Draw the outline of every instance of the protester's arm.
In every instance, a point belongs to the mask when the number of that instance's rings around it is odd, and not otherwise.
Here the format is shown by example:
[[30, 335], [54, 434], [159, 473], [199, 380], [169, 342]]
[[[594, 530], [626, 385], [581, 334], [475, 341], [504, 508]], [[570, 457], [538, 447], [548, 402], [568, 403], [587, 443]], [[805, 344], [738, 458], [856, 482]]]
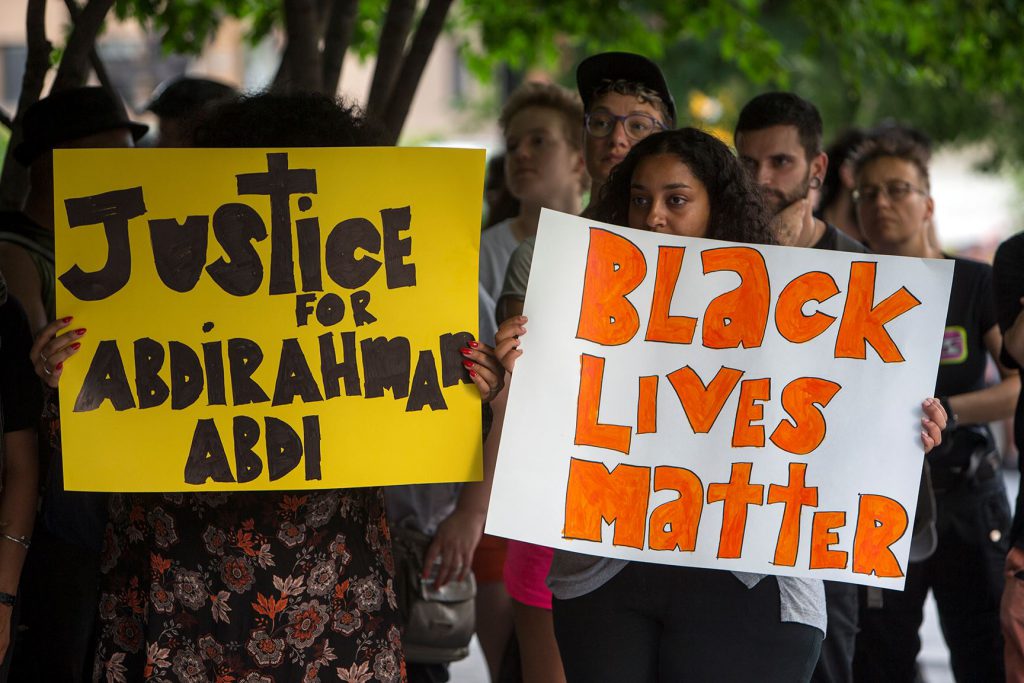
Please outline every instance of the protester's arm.
[[[5, 458], [3, 492], [0, 498], [0, 578], [0, 592], [16, 595], [22, 568], [27, 550], [25, 546], [31, 538], [37, 497], [38, 471], [37, 440], [35, 429], [23, 429], [3, 434]], [[12, 626], [11, 621], [13, 607], [0, 604], [0, 658], [1, 662], [11, 641]]]
[[436, 557], [442, 558], [436, 577], [436, 585], [441, 586], [449, 581], [462, 579], [471, 568], [476, 548], [483, 533], [493, 480], [507, 397], [507, 384], [491, 403], [494, 415], [491, 429], [484, 440], [483, 449], [483, 477], [481, 481], [467, 483], [462, 488], [454, 511], [440, 524], [424, 560], [424, 568], [433, 568]]
[[1003, 354], [999, 357], [1005, 364], [1011, 360], [1018, 366], [1024, 365], [1024, 306], [1024, 297], [1018, 301], [1018, 311], [1013, 323], [1006, 328], [1003, 338]]
[[1003, 363], [1010, 367], [1018, 367], [1024, 364], [1024, 295], [1024, 237], [1019, 235], [1009, 239], [1000, 246], [996, 253], [993, 265], [993, 274], [996, 314], [1000, 328], [1003, 332], [1003, 352], [1000, 357]]
[[16, 298], [25, 310], [31, 332], [34, 334], [47, 325], [47, 315], [42, 296], [42, 285], [35, 265], [25, 249], [17, 245], [5, 243], [0, 245], [0, 269], [7, 283], [8, 292]]
[[1006, 367], [999, 360], [1002, 343], [1002, 336], [997, 326], [993, 325], [983, 336], [986, 348], [997, 364], [1001, 378], [1000, 382], [980, 390], [948, 397], [948, 401], [957, 422], [961, 424], [981, 424], [1010, 418], [1013, 414], [1017, 398], [1020, 392], [1020, 380], [1019, 373]]

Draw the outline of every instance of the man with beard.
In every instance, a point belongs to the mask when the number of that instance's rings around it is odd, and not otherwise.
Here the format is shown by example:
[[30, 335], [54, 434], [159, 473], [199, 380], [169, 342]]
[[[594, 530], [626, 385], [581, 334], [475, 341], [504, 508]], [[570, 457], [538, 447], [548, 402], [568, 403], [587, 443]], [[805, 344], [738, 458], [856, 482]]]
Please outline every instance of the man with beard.
[[828, 158], [822, 149], [822, 121], [816, 106], [792, 93], [771, 92], [757, 96], [745, 105], [740, 114], [735, 133], [735, 144], [741, 161], [764, 191], [765, 200], [775, 215], [775, 237], [783, 245], [866, 253], [866, 249], [834, 227], [813, 215], [814, 198], [810, 193], [820, 188], [828, 166]]
[[[866, 253], [867, 249], [830, 224], [812, 216], [814, 199], [811, 194], [820, 187], [828, 165], [828, 157], [822, 150], [822, 121], [816, 106], [792, 93], [772, 92], [757, 96], [745, 105], [740, 114], [734, 137], [739, 158], [764, 192], [765, 199], [775, 216], [773, 224], [777, 241], [781, 245]], [[825, 588], [828, 625], [819, 660], [811, 680], [817, 682], [852, 682], [852, 663], [858, 623], [858, 590], [854, 584], [825, 581]]]

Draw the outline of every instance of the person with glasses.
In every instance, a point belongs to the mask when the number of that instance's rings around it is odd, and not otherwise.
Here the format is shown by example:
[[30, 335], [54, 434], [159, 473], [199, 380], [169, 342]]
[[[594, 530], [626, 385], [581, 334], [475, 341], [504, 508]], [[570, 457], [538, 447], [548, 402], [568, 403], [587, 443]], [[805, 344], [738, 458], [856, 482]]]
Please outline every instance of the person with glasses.
[[[605, 52], [585, 58], [577, 67], [577, 85], [584, 109], [583, 157], [590, 180], [590, 204], [581, 215], [588, 216], [612, 170], [638, 142], [656, 132], [675, 127], [676, 113], [675, 103], [661, 70], [654, 62], [638, 54], [622, 52]], [[504, 282], [497, 304], [497, 322], [521, 314], [535, 242], [532, 237], [522, 242], [509, 260]]]
[[[1010, 511], [1002, 479], [1000, 455], [987, 423], [1011, 417], [1020, 387], [1018, 373], [999, 362], [1002, 339], [995, 312], [991, 266], [970, 260], [943, 254], [928, 237], [935, 204], [930, 190], [927, 150], [903, 130], [889, 130], [870, 139], [857, 151], [854, 161], [855, 188], [853, 194], [860, 226], [871, 249], [882, 254], [923, 258], [952, 258], [955, 266], [935, 392], [950, 415], [941, 446], [928, 455], [936, 504], [938, 538], [934, 553], [925, 560], [909, 563], [904, 591], [881, 590], [880, 601], [868, 594], [862, 603], [853, 672], [857, 681], [914, 682], [924, 601], [930, 589], [935, 596], [943, 634], [950, 651], [952, 670], [957, 681], [1003, 681], [1003, 645], [998, 616], [1003, 587], [1003, 562], [1008, 550]], [[1002, 380], [990, 386], [986, 382], [986, 366], [990, 358], [997, 364]]]
[[[664, 77], [657, 65], [642, 55], [607, 51], [584, 59], [577, 68], [577, 86], [584, 106], [578, 121], [583, 122], [582, 146], [586, 172], [589, 176], [592, 202], [598, 197], [613, 168], [622, 161], [633, 146], [653, 133], [674, 127], [675, 106]], [[514, 601], [514, 621], [521, 651], [524, 681], [564, 681], [551, 618], [551, 593], [544, 584], [554, 555], [552, 549], [509, 540], [505, 569], [506, 586]], [[532, 235], [522, 242], [510, 258], [497, 306], [497, 321], [502, 321], [522, 313], [535, 242]], [[500, 416], [503, 412], [503, 396], [495, 402], [496, 433], [495, 442], [500, 435]]]

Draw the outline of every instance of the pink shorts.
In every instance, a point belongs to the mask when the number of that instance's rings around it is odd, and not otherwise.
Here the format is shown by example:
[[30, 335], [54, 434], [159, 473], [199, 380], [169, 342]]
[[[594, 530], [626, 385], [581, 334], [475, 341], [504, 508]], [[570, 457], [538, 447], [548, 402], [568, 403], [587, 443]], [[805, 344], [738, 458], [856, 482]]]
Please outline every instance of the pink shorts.
[[552, 595], [545, 583], [553, 557], [553, 549], [509, 539], [504, 570], [504, 579], [507, 591], [513, 599], [526, 605], [550, 610], [552, 606]]

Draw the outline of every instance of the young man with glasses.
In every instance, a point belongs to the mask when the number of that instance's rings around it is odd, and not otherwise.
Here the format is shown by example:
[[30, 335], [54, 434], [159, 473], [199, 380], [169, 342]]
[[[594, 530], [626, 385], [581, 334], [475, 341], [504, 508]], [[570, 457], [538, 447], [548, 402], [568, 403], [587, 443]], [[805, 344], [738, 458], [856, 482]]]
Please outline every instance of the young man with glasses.
[[585, 110], [584, 158], [591, 181], [591, 203], [597, 198], [611, 171], [637, 142], [656, 132], [674, 128], [676, 115], [675, 104], [663, 75], [657, 65], [643, 56], [624, 52], [608, 52], [591, 56], [581, 62], [577, 70], [577, 85]]
[[[590, 203], [582, 215], [587, 216], [612, 170], [636, 143], [654, 133], [675, 127], [676, 111], [675, 104], [663, 74], [655, 63], [641, 55], [623, 52], [605, 52], [583, 59], [577, 69], [577, 85], [584, 107], [583, 157], [590, 180]], [[497, 318], [499, 322], [515, 315], [521, 315], [535, 242], [532, 236], [521, 243], [509, 261], [502, 290], [497, 303]]]

